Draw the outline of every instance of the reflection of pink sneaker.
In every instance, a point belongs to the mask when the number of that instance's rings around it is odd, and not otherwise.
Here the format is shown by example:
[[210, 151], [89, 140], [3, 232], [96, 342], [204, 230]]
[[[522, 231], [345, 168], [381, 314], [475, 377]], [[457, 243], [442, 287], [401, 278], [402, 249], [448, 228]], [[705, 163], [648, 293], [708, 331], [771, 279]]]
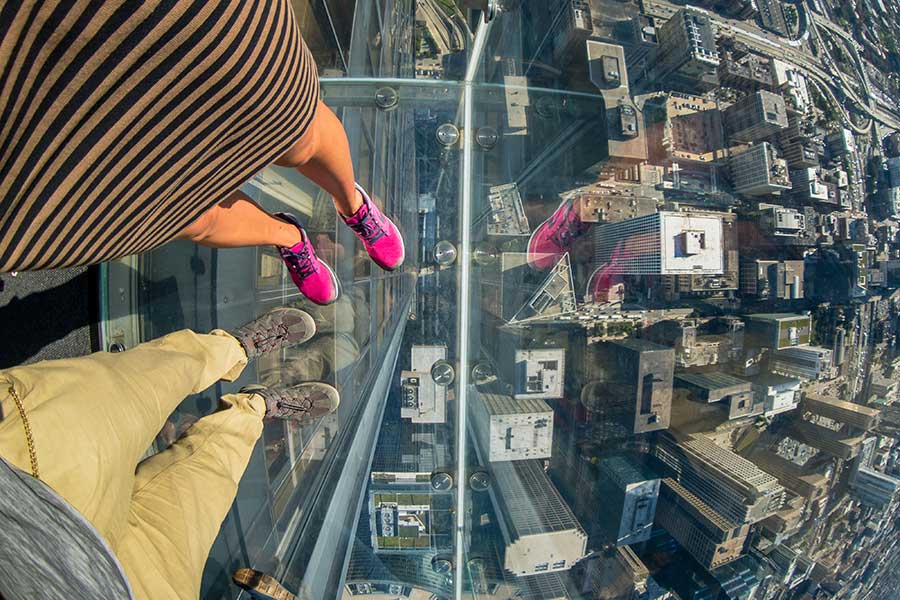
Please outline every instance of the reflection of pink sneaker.
[[571, 243], [589, 230], [590, 224], [583, 223], [575, 210], [573, 201], [569, 199], [562, 201], [556, 211], [533, 232], [528, 244], [528, 262], [531, 267], [541, 270], [547, 269], [556, 264], [560, 255], [570, 250]]
[[289, 248], [283, 247], [277, 247], [289, 271], [293, 281], [301, 293], [314, 303], [321, 305], [331, 304], [337, 300], [340, 290], [338, 279], [330, 267], [318, 258], [306, 233], [295, 216], [285, 213], [276, 213], [275, 216], [297, 227], [301, 233], [302, 237], [301, 241]]
[[402, 265], [405, 257], [405, 251], [402, 237], [396, 225], [383, 214], [360, 185], [356, 183], [356, 188], [363, 199], [363, 204], [353, 216], [344, 219], [345, 223], [351, 228], [362, 242], [371, 259], [383, 269], [393, 271]]

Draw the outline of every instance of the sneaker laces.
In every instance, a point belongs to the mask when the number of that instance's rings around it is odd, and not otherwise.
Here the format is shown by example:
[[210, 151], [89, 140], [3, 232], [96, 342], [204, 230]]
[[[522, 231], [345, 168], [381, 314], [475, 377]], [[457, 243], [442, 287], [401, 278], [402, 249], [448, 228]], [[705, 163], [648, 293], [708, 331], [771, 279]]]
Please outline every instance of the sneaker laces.
[[299, 250], [295, 251], [286, 248], [282, 248], [282, 254], [290, 270], [302, 278], [305, 278], [313, 274], [318, 270], [309, 247], [308, 240]]
[[367, 210], [365, 215], [360, 217], [356, 222], [347, 222], [348, 226], [360, 236], [367, 243], [372, 244], [385, 235], [387, 235], [380, 221], [374, 216], [370, 210]]
[[256, 349], [262, 352], [266, 352], [278, 346], [280, 342], [288, 337], [289, 331], [287, 326], [283, 323], [279, 322], [269, 329], [252, 333], [250, 339]]

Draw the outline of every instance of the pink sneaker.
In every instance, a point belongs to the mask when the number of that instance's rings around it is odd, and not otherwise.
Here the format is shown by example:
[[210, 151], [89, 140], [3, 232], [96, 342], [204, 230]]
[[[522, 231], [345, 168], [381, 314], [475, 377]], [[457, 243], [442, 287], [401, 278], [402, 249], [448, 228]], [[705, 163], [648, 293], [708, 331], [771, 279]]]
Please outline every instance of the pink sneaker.
[[356, 188], [360, 193], [363, 199], [363, 204], [353, 216], [344, 219], [345, 223], [351, 228], [362, 242], [371, 259], [383, 269], [389, 271], [393, 271], [402, 265], [405, 257], [405, 251], [403, 239], [396, 225], [383, 214], [360, 185], [356, 183]]
[[574, 208], [574, 202], [570, 199], [562, 201], [554, 213], [533, 232], [528, 242], [528, 263], [533, 269], [544, 270], [550, 268], [556, 264], [560, 255], [570, 250], [571, 244], [590, 229], [590, 224], [583, 223]]
[[284, 247], [277, 247], [298, 290], [311, 301], [316, 304], [323, 305], [331, 304], [338, 299], [340, 292], [339, 281], [330, 267], [317, 257], [306, 233], [295, 216], [287, 213], [275, 213], [275, 216], [297, 227], [302, 236], [302, 240], [290, 248]]

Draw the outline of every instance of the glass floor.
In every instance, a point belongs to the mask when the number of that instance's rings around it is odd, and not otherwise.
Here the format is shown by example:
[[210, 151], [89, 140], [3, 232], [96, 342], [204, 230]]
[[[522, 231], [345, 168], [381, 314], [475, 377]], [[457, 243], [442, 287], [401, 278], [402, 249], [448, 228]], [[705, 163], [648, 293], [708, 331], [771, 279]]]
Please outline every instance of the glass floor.
[[[212, 411], [219, 396], [249, 383], [324, 381], [337, 386], [343, 399], [337, 412], [307, 427], [268, 421], [207, 564], [201, 598], [238, 598], [229, 574], [244, 565], [269, 572], [304, 599], [617, 598], [883, 598], [894, 559], [900, 413], [896, 411], [897, 227], [872, 201], [900, 150], [900, 137], [888, 142], [890, 111], [879, 107], [868, 134], [858, 134], [859, 114], [843, 109], [813, 66], [796, 67], [801, 55], [815, 61], [808, 35], [785, 43], [753, 22], [656, 1], [298, 0], [293, 2], [301, 29], [320, 67], [322, 98], [345, 123], [358, 178], [405, 234], [408, 260], [393, 274], [374, 268], [349, 230], [338, 224], [329, 198], [292, 170], [267, 168], [244, 187], [263, 208], [300, 214], [321, 256], [334, 267], [343, 287], [340, 301], [326, 308], [312, 306], [296, 293], [274, 249], [213, 250], [180, 242], [104, 267], [104, 347], [126, 347], [183, 328], [234, 328], [277, 305], [298, 306], [314, 315], [320, 332], [312, 341], [254, 365], [240, 379], [186, 400], [160, 434], [153, 452], [166, 447], [199, 416]], [[671, 65], [680, 44], [698, 48], [691, 64]], [[872, 175], [873, 154], [887, 166]]]

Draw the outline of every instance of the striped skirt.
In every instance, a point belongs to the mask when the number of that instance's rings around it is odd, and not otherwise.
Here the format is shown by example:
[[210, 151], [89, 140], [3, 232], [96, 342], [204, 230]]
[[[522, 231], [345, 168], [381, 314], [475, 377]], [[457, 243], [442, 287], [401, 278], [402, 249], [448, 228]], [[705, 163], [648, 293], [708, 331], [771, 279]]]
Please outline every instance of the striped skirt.
[[313, 117], [318, 99], [317, 67], [298, 30], [289, 0], [51, 1], [0, 1], [0, 272], [86, 265], [146, 251], [168, 242], [203, 213], [289, 149], [302, 136]]

